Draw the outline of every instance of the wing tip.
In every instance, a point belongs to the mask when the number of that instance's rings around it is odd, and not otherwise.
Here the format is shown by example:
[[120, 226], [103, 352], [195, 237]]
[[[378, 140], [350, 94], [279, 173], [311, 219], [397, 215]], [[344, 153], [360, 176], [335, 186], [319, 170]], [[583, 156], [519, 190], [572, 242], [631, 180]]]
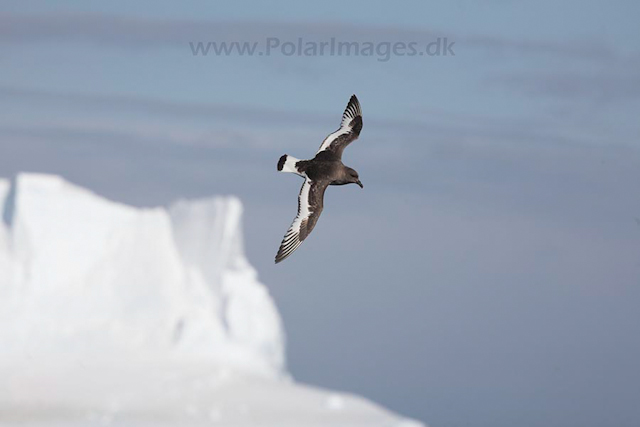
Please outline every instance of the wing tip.
[[362, 117], [362, 113], [360, 104], [357, 97], [354, 93], [350, 98], [350, 99], [347, 105], [343, 114], [343, 118], [342, 123], [343, 126], [350, 123], [354, 119], [358, 117]]
[[293, 252], [295, 252], [302, 242], [300, 241], [296, 241], [298, 242], [294, 243], [283, 250], [284, 245], [284, 241], [281, 245], [275, 258], [275, 264], [277, 264], [283, 261], [289, 257]]
[[351, 95], [348, 105], [353, 105], [358, 115], [361, 115], [361, 107], [358, 99], [356, 95], [354, 94]]
[[289, 252], [291, 253], [283, 254], [277, 254], [275, 260], [275, 264], [279, 264], [280, 263], [289, 257], [293, 252]]

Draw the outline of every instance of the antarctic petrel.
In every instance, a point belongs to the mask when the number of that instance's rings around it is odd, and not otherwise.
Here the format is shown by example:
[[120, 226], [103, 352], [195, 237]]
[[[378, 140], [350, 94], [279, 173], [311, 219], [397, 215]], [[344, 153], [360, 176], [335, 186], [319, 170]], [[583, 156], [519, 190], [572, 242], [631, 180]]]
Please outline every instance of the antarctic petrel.
[[305, 179], [298, 197], [298, 212], [292, 224], [286, 233], [283, 239], [275, 259], [276, 264], [282, 261], [296, 250], [311, 232], [316, 224], [323, 209], [323, 199], [326, 188], [330, 185], [343, 185], [351, 183], [357, 184], [363, 189], [358, 173], [353, 169], [344, 165], [341, 160], [344, 149], [353, 141], [358, 138], [363, 125], [361, 107], [356, 96], [352, 95], [342, 117], [340, 128], [326, 137], [313, 159], [309, 160], [301, 160], [285, 154], [279, 160], [277, 166], [278, 171], [295, 173]]

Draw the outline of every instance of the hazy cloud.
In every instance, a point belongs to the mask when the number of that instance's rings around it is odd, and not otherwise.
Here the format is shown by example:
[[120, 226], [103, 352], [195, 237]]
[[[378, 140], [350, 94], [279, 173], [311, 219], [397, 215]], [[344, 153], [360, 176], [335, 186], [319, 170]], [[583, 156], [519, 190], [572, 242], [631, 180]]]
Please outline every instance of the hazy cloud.
[[640, 96], [640, 67], [635, 67], [616, 68], [610, 68], [600, 71], [584, 71], [571, 73], [563, 71], [536, 73], [514, 73], [492, 79], [493, 81], [529, 95], [543, 95], [551, 97], [580, 101], [589, 101], [602, 104], [612, 102], [638, 100]]
[[599, 61], [616, 57], [616, 52], [611, 47], [596, 41], [588, 42], [557, 42], [545, 40], [520, 40], [511, 38], [482, 35], [467, 35], [448, 33], [446, 28], [434, 29], [411, 29], [389, 26], [359, 25], [324, 22], [294, 23], [290, 22], [236, 21], [151, 20], [129, 17], [85, 14], [25, 15], [0, 14], [0, 41], [14, 43], [49, 41], [86, 42], [117, 45], [122, 47], [185, 46], [191, 41], [248, 41], [263, 40], [268, 37], [277, 37], [294, 41], [300, 36], [310, 40], [326, 40], [332, 37], [347, 41], [405, 41], [430, 42], [439, 37], [446, 37], [456, 42], [458, 50], [467, 48], [532, 55], [549, 55]]

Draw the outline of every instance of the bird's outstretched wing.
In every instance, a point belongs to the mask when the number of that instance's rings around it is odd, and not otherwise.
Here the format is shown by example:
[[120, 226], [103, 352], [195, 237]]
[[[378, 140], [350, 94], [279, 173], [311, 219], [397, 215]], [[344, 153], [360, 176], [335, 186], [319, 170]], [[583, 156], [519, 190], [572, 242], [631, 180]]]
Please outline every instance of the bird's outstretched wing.
[[275, 259], [276, 264], [281, 262], [294, 252], [312, 231], [316, 224], [323, 209], [323, 201], [324, 193], [328, 185], [326, 182], [313, 182], [307, 177], [302, 186], [298, 199], [298, 213], [283, 239]]
[[343, 114], [340, 128], [326, 137], [316, 154], [326, 150], [335, 153], [340, 159], [345, 148], [353, 141], [358, 138], [363, 125], [361, 108], [358, 100], [356, 96], [352, 95], [348, 104]]

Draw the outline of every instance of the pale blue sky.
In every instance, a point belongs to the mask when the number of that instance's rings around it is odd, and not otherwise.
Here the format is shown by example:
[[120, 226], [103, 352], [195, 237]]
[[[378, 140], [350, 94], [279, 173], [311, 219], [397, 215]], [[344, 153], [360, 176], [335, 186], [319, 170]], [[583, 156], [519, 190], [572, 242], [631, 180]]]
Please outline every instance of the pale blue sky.
[[[637, 186], [640, 181], [640, 39], [638, 2], [545, 2], [478, 1], [377, 3], [369, 2], [142, 2], [0, 1], [0, 177], [22, 170], [56, 173], [116, 200], [143, 206], [165, 204], [177, 198], [237, 193], [246, 205], [245, 224], [248, 255], [276, 299], [287, 328], [289, 367], [300, 381], [355, 392], [435, 426], [637, 426], [640, 422], [640, 341], [636, 330], [640, 320], [640, 198]], [[358, 170], [366, 188], [338, 187], [328, 190], [324, 215], [310, 239], [285, 264], [272, 265], [278, 244], [295, 213], [299, 179], [275, 172], [275, 163], [283, 152], [302, 158], [313, 155], [325, 135], [334, 130], [351, 93], [359, 96], [365, 117], [362, 135], [345, 153], [344, 162]], [[262, 42], [271, 35], [283, 38], [429, 42], [440, 36], [455, 41], [455, 57], [392, 57], [387, 63], [363, 57], [193, 57], [188, 41], [248, 40]], [[319, 261], [325, 267], [307, 280], [303, 274]]]

